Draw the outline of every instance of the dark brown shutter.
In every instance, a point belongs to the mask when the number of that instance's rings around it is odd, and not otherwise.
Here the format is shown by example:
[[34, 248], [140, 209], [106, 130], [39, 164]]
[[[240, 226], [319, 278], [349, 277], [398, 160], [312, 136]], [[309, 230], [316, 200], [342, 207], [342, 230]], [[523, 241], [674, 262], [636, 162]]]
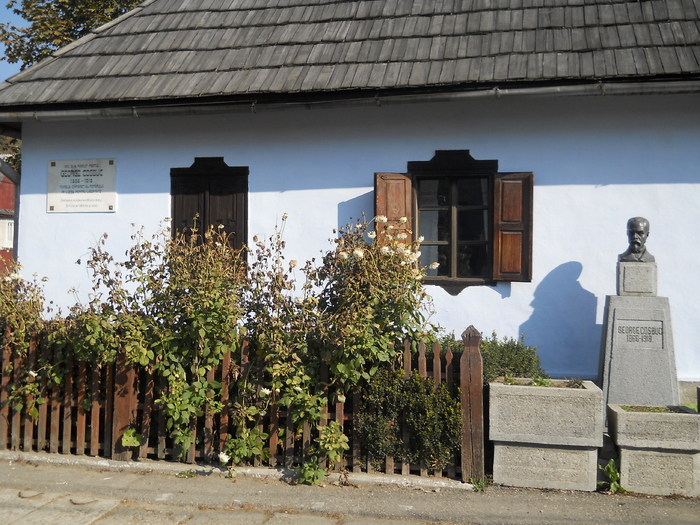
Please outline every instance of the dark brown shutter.
[[532, 214], [534, 175], [530, 173], [496, 173], [494, 183], [494, 260], [493, 275], [495, 281], [532, 281]]
[[[411, 229], [413, 224], [413, 209], [412, 186], [411, 178], [408, 175], [399, 173], [375, 173], [375, 216], [383, 215], [387, 217], [388, 221], [384, 226], [380, 223], [376, 224], [377, 229], [391, 225], [396, 229]], [[407, 221], [404, 223], [399, 222], [402, 217], [406, 217]], [[409, 233], [408, 243], [412, 241], [412, 237]]]
[[172, 225], [174, 230], [186, 231], [194, 227], [194, 217], [198, 216], [197, 228], [201, 230], [205, 206], [206, 184], [203, 184], [202, 180], [179, 176], [177, 177], [172, 177], [171, 191], [172, 199]]
[[248, 167], [230, 167], [225, 164], [223, 157], [212, 157], [210, 158], [195, 158], [195, 162], [189, 168], [171, 168], [172, 217], [174, 230], [186, 231], [193, 226], [193, 218], [198, 215], [197, 228], [201, 233], [211, 226], [218, 227], [223, 224], [223, 230], [229, 237], [231, 245], [239, 250], [247, 240], [247, 213]]

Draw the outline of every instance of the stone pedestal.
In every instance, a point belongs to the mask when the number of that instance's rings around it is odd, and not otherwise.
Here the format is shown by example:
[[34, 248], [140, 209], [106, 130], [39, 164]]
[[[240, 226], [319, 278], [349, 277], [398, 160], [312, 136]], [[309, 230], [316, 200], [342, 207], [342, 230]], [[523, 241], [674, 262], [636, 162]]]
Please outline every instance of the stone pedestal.
[[679, 405], [679, 395], [668, 298], [656, 296], [656, 265], [652, 263], [618, 263], [618, 296], [606, 296], [602, 353], [604, 357], [602, 375], [603, 393], [606, 403], [623, 404]]

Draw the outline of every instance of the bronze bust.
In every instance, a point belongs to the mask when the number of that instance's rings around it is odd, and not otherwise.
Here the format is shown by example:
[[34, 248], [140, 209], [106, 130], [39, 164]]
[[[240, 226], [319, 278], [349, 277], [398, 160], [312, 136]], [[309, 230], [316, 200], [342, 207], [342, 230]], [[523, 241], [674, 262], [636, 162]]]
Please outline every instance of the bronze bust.
[[649, 234], [649, 221], [642, 217], [632, 217], [627, 223], [627, 232], [629, 243], [628, 249], [617, 257], [619, 262], [645, 262], [643, 263], [655, 262], [655, 258], [646, 249], [645, 244]]

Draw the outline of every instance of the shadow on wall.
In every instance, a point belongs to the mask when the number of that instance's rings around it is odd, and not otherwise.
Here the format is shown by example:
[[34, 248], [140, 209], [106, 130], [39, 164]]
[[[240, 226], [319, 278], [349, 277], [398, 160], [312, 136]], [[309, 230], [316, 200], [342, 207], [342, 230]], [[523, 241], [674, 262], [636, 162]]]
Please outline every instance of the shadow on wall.
[[519, 333], [525, 334], [525, 343], [530, 346], [536, 346], [544, 369], [552, 376], [591, 378], [597, 378], [600, 355], [600, 342], [602, 325], [596, 324], [597, 297], [582, 287], [578, 280], [582, 270], [581, 262], [571, 261], [558, 266], [547, 275], [537, 287], [531, 305], [535, 309], [529, 319], [520, 326]]
[[354, 223], [362, 219], [362, 212], [366, 214], [365, 220], [370, 221], [374, 217], [373, 213], [374, 207], [374, 192], [371, 191], [349, 200], [338, 203], [338, 215], [337, 219], [338, 229], [342, 228], [352, 221]]

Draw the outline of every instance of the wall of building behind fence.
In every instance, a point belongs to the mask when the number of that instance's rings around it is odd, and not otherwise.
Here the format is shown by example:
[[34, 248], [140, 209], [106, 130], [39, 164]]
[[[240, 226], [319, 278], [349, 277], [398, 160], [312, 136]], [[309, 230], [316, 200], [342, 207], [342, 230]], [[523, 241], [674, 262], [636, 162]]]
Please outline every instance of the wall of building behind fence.
[[[533, 282], [469, 288], [454, 297], [435, 287], [429, 287], [436, 313], [433, 319], [449, 331], [473, 324], [486, 332], [515, 337], [524, 332], [526, 343], [538, 346], [546, 370], [554, 376], [597, 377], [604, 296], [615, 293], [615, 256], [626, 249], [625, 221], [640, 214], [651, 219], [649, 246], [659, 265], [659, 294], [670, 297], [679, 377], [683, 380], [700, 380], [698, 331], [700, 280], [695, 277], [700, 248], [691, 238], [691, 228], [700, 221], [700, 124], [700, 96], [509, 98], [395, 106], [252, 112], [214, 116], [66, 122], [27, 122], [24, 128], [24, 155], [19, 252], [25, 275], [48, 276], [47, 296], [63, 307], [75, 301], [67, 291], [75, 286], [81, 301], [88, 300], [89, 288], [84, 262], [89, 249], [104, 231], [110, 234], [108, 248], [118, 257], [130, 246], [129, 234], [143, 224], [150, 233], [170, 214], [169, 169], [191, 165], [195, 156], [223, 156], [229, 165], [250, 166], [249, 235], [270, 236], [284, 212], [290, 216], [285, 234], [289, 258], [306, 261], [328, 248], [333, 229], [353, 218], [373, 215], [373, 172], [406, 170], [406, 161], [430, 159], [436, 149], [469, 149], [476, 159], [498, 159], [500, 170], [535, 172], [534, 265]], [[116, 213], [46, 214], [47, 164], [52, 159], [117, 158], [118, 207]]]

